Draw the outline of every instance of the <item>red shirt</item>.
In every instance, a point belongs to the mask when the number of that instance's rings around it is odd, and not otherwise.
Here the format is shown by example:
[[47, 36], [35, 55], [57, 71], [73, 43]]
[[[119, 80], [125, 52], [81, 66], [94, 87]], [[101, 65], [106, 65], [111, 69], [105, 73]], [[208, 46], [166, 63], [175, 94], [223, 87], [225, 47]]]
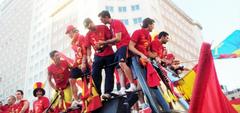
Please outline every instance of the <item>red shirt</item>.
[[86, 47], [90, 47], [92, 45], [95, 51], [95, 55], [100, 56], [106, 56], [114, 54], [113, 50], [111, 46], [107, 46], [104, 50], [103, 52], [97, 53], [96, 51], [96, 47], [95, 49], [96, 44], [99, 40], [104, 41], [110, 39], [111, 39], [111, 33], [109, 29], [104, 25], [98, 25], [97, 24], [96, 29], [95, 31], [89, 31], [86, 35], [85, 45]]
[[154, 39], [150, 44], [150, 49], [152, 52], [156, 52], [161, 59], [165, 57], [166, 56], [164, 52], [165, 51], [164, 47], [160, 42], [158, 38]]
[[117, 49], [121, 48], [123, 46], [128, 46], [130, 40], [130, 36], [126, 28], [122, 22], [120, 20], [112, 19], [112, 22], [110, 24], [110, 29], [112, 32], [114, 38], [118, 32], [119, 34], [121, 31], [121, 39], [120, 41], [116, 43]]
[[146, 30], [142, 28], [143, 29], [141, 29], [134, 31], [133, 36], [132, 34], [131, 41], [132, 41], [136, 43], [135, 48], [141, 52], [145, 55], [148, 56], [148, 48], [151, 41], [151, 37], [149, 33], [150, 32]]
[[50, 103], [49, 104], [49, 99], [46, 97], [39, 97], [38, 100], [34, 101], [33, 106], [33, 113], [43, 113], [48, 107]]
[[11, 105], [5, 104], [7, 105], [1, 106], [0, 111], [0, 113], [13, 113], [15, 109], [16, 105], [15, 104]]
[[58, 88], [65, 89], [68, 85], [69, 82], [68, 82], [70, 75], [69, 65], [67, 61], [63, 60], [62, 61], [61, 59], [60, 64], [58, 67], [56, 64], [51, 64], [48, 68], [48, 72], [52, 75], [54, 80], [56, 84], [57, 89]]
[[84, 45], [85, 42], [83, 41], [85, 41], [84, 36], [83, 36], [78, 33], [75, 37], [76, 39], [75, 43], [72, 45], [72, 49], [74, 50], [75, 55], [75, 59], [73, 67], [77, 67], [77, 66], [81, 65], [82, 61], [83, 55], [86, 55], [86, 49]]
[[[20, 102], [15, 104], [15, 113], [19, 113], [22, 109], [24, 105], [24, 102], [29, 102], [26, 100], [21, 100]], [[25, 112], [23, 113], [29, 113], [29, 106], [28, 106]]]

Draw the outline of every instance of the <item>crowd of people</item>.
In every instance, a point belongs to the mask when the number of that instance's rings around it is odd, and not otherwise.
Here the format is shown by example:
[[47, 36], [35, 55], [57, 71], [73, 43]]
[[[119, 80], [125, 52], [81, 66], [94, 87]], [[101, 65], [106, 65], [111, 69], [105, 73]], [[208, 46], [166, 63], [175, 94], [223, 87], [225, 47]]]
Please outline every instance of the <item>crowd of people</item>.
[[46, 110], [49, 106], [50, 102], [48, 98], [44, 96], [45, 94], [45, 90], [42, 88], [44, 87], [42, 83], [40, 82], [38, 82], [34, 84], [33, 96], [37, 97], [37, 101], [36, 99], [33, 103], [33, 109], [31, 110], [29, 109], [30, 104], [28, 100], [24, 98], [24, 94], [22, 90], [17, 90], [15, 94], [15, 97], [14, 95], [10, 95], [7, 99], [7, 104], [3, 105], [0, 105], [0, 113], [42, 113], [46, 112]]
[[[134, 64], [140, 64], [148, 87], [153, 88], [159, 87], [162, 82], [175, 96], [181, 98], [180, 94], [177, 94], [171, 86], [172, 85], [164, 72], [161, 68], [170, 69], [178, 76], [185, 68], [181, 66], [179, 62], [172, 53], [168, 53], [167, 48], [163, 46], [169, 41], [169, 34], [164, 31], [160, 32], [156, 37], [151, 37], [150, 33], [154, 28], [155, 21], [150, 18], [145, 18], [142, 22], [142, 26], [133, 32], [131, 36], [129, 34], [124, 24], [120, 20], [112, 18], [109, 12], [104, 10], [98, 14], [98, 16], [103, 25], [95, 25], [94, 23], [90, 18], [86, 18], [83, 22], [84, 27], [89, 30], [85, 36], [81, 35], [78, 29], [72, 25], [67, 26], [66, 33], [71, 40], [71, 45], [75, 55], [75, 59], [73, 60], [64, 55], [61, 51], [54, 50], [50, 52], [50, 57], [53, 62], [48, 68], [48, 82], [54, 93], [52, 97], [51, 103], [48, 98], [44, 97], [45, 91], [41, 82], [34, 83], [35, 88], [33, 94], [37, 99], [33, 104], [33, 109], [29, 111], [29, 102], [25, 99], [23, 99], [23, 91], [19, 90], [16, 91], [16, 96], [9, 96], [6, 105], [1, 106], [0, 113], [27, 113], [31, 112], [36, 113], [52, 112], [56, 113], [63, 112], [75, 104], [81, 104], [82, 108], [81, 112], [92, 112], [102, 106], [101, 101], [102, 100], [111, 98], [112, 94], [119, 95], [125, 95], [128, 93], [137, 91], [143, 89], [139, 83], [136, 71], [140, 71], [134, 67]], [[139, 107], [143, 110], [150, 107], [147, 103], [144, 97], [145, 93], [141, 91], [139, 91]], [[163, 111], [169, 111], [173, 109], [170, 103], [163, 99], [159, 103]], [[147, 73], [152, 69], [156, 69], [157, 77]], [[102, 69], [105, 73], [105, 84], [102, 84]], [[117, 83], [118, 91], [113, 91], [114, 83]], [[115, 53], [112, 46], [116, 46], [117, 49]], [[94, 57], [92, 61], [91, 57], [92, 53], [94, 53]], [[104, 86], [104, 91], [100, 90], [102, 85]], [[159, 90], [158, 92], [160, 95], [164, 92]], [[116, 77], [117, 82], [114, 82], [114, 77]], [[91, 103], [96, 103], [93, 108]], [[81, 94], [80, 92], [78, 87], [81, 87]], [[93, 47], [94, 52], [90, 51]], [[157, 66], [153, 66], [154, 62]], [[138, 110], [136, 106], [135, 110]]]

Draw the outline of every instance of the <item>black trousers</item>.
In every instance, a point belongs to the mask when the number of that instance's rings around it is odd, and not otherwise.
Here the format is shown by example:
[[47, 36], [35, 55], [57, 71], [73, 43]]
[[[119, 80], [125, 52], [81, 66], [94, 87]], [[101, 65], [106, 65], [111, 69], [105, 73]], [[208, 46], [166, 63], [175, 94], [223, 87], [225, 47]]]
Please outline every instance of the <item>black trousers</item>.
[[95, 54], [94, 59], [94, 61], [92, 67], [92, 77], [95, 84], [97, 90], [99, 94], [101, 94], [101, 90], [102, 74], [102, 69], [106, 70], [105, 71], [105, 76], [106, 74], [105, 81], [105, 89], [104, 93], [108, 93], [112, 92], [114, 85], [114, 78], [113, 73], [114, 75], [114, 70], [115, 66], [114, 65], [110, 66], [107, 65], [109, 65], [113, 63], [114, 63], [114, 53], [113, 55], [105, 56], [96, 56]]

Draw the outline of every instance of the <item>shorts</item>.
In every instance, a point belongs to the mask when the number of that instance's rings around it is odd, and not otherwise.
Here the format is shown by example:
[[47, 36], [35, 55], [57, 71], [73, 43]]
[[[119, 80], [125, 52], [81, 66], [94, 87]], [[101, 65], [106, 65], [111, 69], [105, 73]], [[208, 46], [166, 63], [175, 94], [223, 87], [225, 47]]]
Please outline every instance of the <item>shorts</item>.
[[77, 79], [84, 76], [85, 75], [89, 75], [90, 74], [90, 70], [88, 67], [84, 73], [81, 69], [80, 69], [77, 67], [76, 67], [71, 69], [71, 73], [70, 78]]
[[[127, 55], [127, 50], [128, 50], [127, 46], [123, 46], [117, 50], [115, 55], [114, 62], [122, 62], [121, 59], [123, 59], [123, 62], [128, 62], [126, 61]], [[117, 63], [116, 68], [120, 68], [119, 63], [118, 65]]]

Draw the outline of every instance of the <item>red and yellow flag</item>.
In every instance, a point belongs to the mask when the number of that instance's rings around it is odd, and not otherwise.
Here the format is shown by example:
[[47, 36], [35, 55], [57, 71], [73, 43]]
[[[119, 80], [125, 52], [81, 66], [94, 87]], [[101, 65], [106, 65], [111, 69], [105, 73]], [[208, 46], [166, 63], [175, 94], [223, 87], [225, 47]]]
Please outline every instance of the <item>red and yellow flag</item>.
[[193, 69], [186, 74], [183, 78], [178, 81], [177, 80], [177, 84], [176, 86], [179, 91], [180, 93], [181, 91], [181, 93], [185, 99], [186, 100], [188, 100], [189, 101], [192, 95], [192, 92], [195, 78], [197, 69], [197, 65], [195, 65]]
[[201, 49], [200, 56], [198, 64], [197, 75], [195, 80], [194, 87], [190, 103], [190, 106], [189, 113], [237, 113], [237, 112], [230, 103], [226, 97], [223, 93], [220, 86], [215, 69], [212, 54], [210, 49], [211, 45], [207, 43], [203, 43]]

